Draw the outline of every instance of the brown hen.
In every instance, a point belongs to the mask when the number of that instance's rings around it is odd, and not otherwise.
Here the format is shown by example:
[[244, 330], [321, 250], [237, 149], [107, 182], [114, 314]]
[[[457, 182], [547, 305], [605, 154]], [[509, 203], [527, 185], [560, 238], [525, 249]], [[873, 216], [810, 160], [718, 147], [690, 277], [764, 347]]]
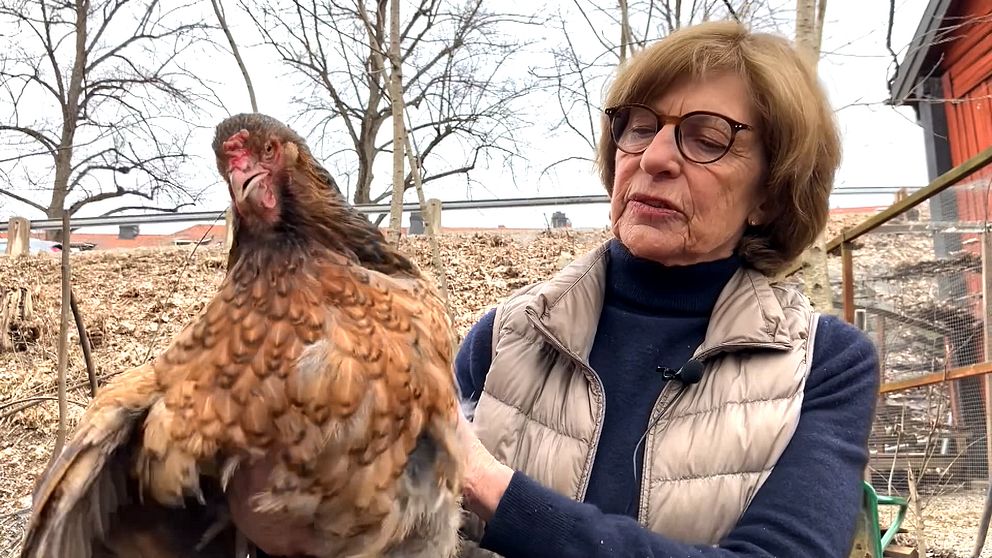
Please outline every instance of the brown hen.
[[284, 124], [260, 114], [230, 117], [217, 127], [213, 145], [219, 170], [228, 183], [235, 212], [235, 237], [224, 282], [205, 308], [152, 363], [122, 373], [93, 399], [65, 450], [39, 480], [22, 556], [50, 558], [117, 557], [245, 557], [255, 546], [272, 556], [383, 556], [446, 557], [456, 552], [460, 519], [461, 457], [455, 436], [459, 410], [452, 371], [453, 337], [450, 321], [436, 295], [411, 261], [385, 242], [378, 229], [346, 203], [328, 173], [314, 159], [304, 141]]

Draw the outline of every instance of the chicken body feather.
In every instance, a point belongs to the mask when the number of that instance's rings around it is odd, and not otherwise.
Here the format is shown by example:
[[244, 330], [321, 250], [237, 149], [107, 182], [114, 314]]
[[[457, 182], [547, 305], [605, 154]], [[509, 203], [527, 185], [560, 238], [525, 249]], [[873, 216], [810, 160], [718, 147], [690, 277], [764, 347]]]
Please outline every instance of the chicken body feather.
[[279, 213], [252, 222], [250, 207], [238, 221], [229, 270], [217, 294], [154, 362], [121, 374], [92, 401], [68, 446], [39, 480], [22, 556], [83, 558], [93, 556], [234, 556], [237, 537], [242, 535], [273, 556], [452, 556], [457, 549], [460, 518], [461, 457], [455, 436], [459, 413], [452, 368], [454, 332], [441, 302], [415, 266], [369, 231], [370, 224], [347, 206], [299, 137], [277, 122], [258, 115], [232, 117], [218, 127], [219, 160], [271, 152], [251, 141], [278, 141], [269, 180], [260, 186], [230, 180], [233, 188], [265, 188], [265, 211], [276, 198]]

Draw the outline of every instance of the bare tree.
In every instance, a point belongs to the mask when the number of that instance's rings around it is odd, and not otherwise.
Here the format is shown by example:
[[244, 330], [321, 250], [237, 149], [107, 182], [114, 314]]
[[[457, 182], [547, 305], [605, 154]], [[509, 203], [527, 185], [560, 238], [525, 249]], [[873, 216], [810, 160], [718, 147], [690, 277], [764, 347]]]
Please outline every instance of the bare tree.
[[188, 4], [150, 0], [0, 0], [0, 25], [12, 31], [0, 43], [0, 168], [8, 183], [0, 185], [0, 193], [57, 219], [65, 209], [70, 215], [91, 204], [113, 200], [118, 205], [107, 214], [133, 209], [175, 211], [194, 202], [199, 193], [191, 189], [179, 171], [188, 158], [185, 147], [195, 106], [206, 100], [201, 82], [183, 67], [180, 60], [206, 35], [207, 27]]
[[[404, 68], [402, 92], [410, 119], [410, 131], [420, 149], [424, 184], [457, 176], [468, 178], [482, 158], [500, 155], [512, 159], [520, 152], [514, 133], [525, 123], [518, 103], [533, 87], [514, 74], [510, 65], [526, 44], [514, 36], [514, 26], [532, 23], [529, 17], [487, 11], [481, 0], [420, 0], [404, 5], [399, 37], [400, 61]], [[377, 156], [393, 149], [393, 136], [385, 125], [392, 116], [388, 88], [388, 1], [320, 0], [269, 1], [250, 5], [242, 0], [242, 7], [253, 18], [265, 40], [299, 79], [300, 92], [293, 100], [302, 107], [299, 116], [311, 125], [321, 146], [358, 203], [380, 202], [392, 196], [392, 188], [385, 185], [373, 193]], [[413, 187], [412, 172], [406, 171], [403, 190]]]
[[[822, 312], [834, 314], [833, 298], [828, 269], [828, 257], [826, 251], [825, 228], [801, 257], [805, 289], [806, 293], [816, 308]], [[827, 0], [797, 0], [795, 40], [800, 52], [804, 54], [815, 71], [820, 57], [823, 27]]]
[[245, 64], [240, 50], [227, 22], [225, 9], [221, 0], [211, 0], [211, 4], [219, 25], [227, 40], [232, 54], [238, 65], [246, 85], [249, 96], [250, 105], [253, 112], [258, 112], [258, 106], [252, 80]]
[[822, 39], [822, 33], [827, 1], [825, 0], [797, 0], [796, 17], [796, 31], [795, 36], [797, 45], [807, 54], [815, 65], [818, 61], [820, 54]]
[[[404, 189], [404, 156], [406, 148], [406, 129], [404, 117], [404, 103], [402, 85], [403, 80], [401, 52], [400, 46], [401, 42], [400, 0], [390, 0], [390, 28], [389, 61], [390, 69], [389, 90], [391, 113], [393, 124], [393, 180], [389, 231], [393, 242], [399, 244], [402, 214], [402, 200]], [[416, 175], [413, 183], [420, 189]], [[369, 23], [367, 17], [363, 17], [363, 21]]]
[[544, 173], [562, 164], [578, 163], [586, 167], [593, 161], [598, 136], [601, 110], [600, 99], [607, 81], [618, 65], [645, 46], [683, 26], [708, 20], [731, 18], [747, 22], [754, 28], [777, 29], [787, 21], [770, 3], [756, 0], [618, 0], [614, 3], [598, 2], [594, 0], [573, 0], [564, 4], [555, 22], [560, 35], [551, 51], [553, 65], [535, 70], [535, 76], [556, 92], [559, 116], [553, 131], [564, 131], [576, 146], [573, 151], [550, 163]]

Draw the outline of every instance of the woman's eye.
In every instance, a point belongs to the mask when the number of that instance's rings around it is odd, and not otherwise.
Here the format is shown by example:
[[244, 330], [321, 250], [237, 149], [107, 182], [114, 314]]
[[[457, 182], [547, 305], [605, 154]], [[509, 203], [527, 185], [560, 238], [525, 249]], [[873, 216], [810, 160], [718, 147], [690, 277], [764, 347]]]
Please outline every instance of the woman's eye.
[[723, 149], [727, 147], [727, 143], [723, 141], [701, 137], [695, 140], [707, 147], [718, 149]]
[[633, 125], [628, 128], [627, 134], [639, 137], [644, 137], [653, 135], [657, 132], [653, 126], [647, 126]]

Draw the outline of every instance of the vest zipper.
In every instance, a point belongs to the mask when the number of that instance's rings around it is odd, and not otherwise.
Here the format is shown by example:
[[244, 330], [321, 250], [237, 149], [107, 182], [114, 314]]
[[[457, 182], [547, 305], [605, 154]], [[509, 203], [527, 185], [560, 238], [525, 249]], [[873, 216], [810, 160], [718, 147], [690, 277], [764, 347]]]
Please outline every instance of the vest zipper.
[[646, 526], [646, 518], [643, 513], [647, 495], [649, 491], [648, 482], [648, 471], [647, 462], [650, 455], [648, 449], [651, 445], [652, 431], [663, 416], [686, 391], [687, 386], [683, 384], [674, 395], [669, 396], [674, 390], [673, 381], [669, 380], [665, 383], [653, 408], [644, 437], [644, 448], [642, 456], [641, 469], [638, 476], [640, 480], [640, 487], [638, 501], [637, 521], [641, 524]]
[[[649, 490], [649, 471], [647, 465], [649, 454], [648, 449], [655, 434], [654, 429], [657, 424], [663, 417], [675, 404], [688, 389], [687, 385], [682, 384], [672, 398], [667, 397], [672, 390], [672, 381], [668, 381], [663, 388], [653, 408], [644, 439], [644, 451], [642, 458], [640, 475], [641, 485], [639, 494], [637, 520], [642, 525], [647, 526], [647, 519], [643, 514]], [[719, 344], [695, 355], [691, 358], [699, 360], [705, 360], [718, 353], [725, 352], [730, 349], [751, 348], [785, 349], [782, 343], [739, 342]]]
[[540, 333], [559, 351], [572, 359], [581, 369], [593, 386], [593, 394], [600, 402], [598, 415], [596, 421], [593, 442], [586, 460], [575, 499], [580, 502], [584, 500], [587, 490], [592, 468], [597, 451], [603, 424], [605, 420], [605, 403], [604, 389], [601, 379], [592, 367], [588, 365], [576, 354], [561, 343], [539, 319], [534, 310], [527, 308], [525, 312], [529, 320]]

